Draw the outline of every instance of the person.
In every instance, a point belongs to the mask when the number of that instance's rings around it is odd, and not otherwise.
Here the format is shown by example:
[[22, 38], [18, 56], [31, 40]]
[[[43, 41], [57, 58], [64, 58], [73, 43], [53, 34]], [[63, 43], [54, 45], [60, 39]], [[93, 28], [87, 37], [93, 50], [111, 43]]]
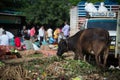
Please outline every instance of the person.
[[68, 22], [63, 23], [65, 24], [63, 28], [62, 27], [62, 31], [65, 37], [68, 38], [70, 34], [70, 26], [66, 23]]
[[6, 31], [3, 31], [1, 36], [0, 37], [0, 45], [4, 45], [8, 46], [9, 44], [9, 38], [6, 34]]
[[63, 33], [64, 32], [61, 32], [58, 37], [58, 43], [59, 43], [61, 39], [66, 39], [66, 38]]
[[35, 27], [33, 26], [30, 30], [30, 36], [31, 38], [35, 35], [36, 31], [35, 32]]
[[54, 44], [55, 42], [55, 40], [52, 35], [50, 38], [49, 36], [49, 44]]
[[41, 26], [38, 31], [38, 36], [40, 41], [40, 45], [42, 45], [43, 39], [44, 41], [45, 31], [44, 26]]
[[9, 38], [9, 45], [14, 46], [15, 46], [14, 41], [14, 36], [11, 32], [7, 31], [6, 30], [6, 34]]
[[53, 33], [52, 35], [53, 31], [51, 28], [48, 28], [47, 32], [48, 38], [52, 37]]
[[33, 46], [32, 41], [30, 41], [30, 36], [29, 35], [25, 35], [23, 45], [22, 43], [23, 48], [27, 50], [34, 49]]
[[58, 40], [58, 36], [60, 32], [60, 29], [57, 27], [54, 32], [53, 35], [54, 33], [54, 38], [57, 44]]
[[15, 46], [19, 49], [21, 49], [21, 41], [20, 34], [17, 34], [14, 39]]
[[81, 23], [81, 22], [78, 24], [79, 30], [84, 30], [85, 28], [85, 23]]
[[1, 37], [3, 30], [4, 32], [3, 26], [1, 26], [0, 29], [0, 35]]
[[32, 43], [33, 43], [38, 47], [40, 47], [40, 44], [38, 43], [40, 43], [38, 39], [38, 37], [39, 36], [35, 35], [33, 41], [32, 39]]
[[28, 29], [27, 31], [26, 26], [23, 26], [23, 29], [21, 31], [22, 36], [25, 37], [23, 36], [28, 35]]

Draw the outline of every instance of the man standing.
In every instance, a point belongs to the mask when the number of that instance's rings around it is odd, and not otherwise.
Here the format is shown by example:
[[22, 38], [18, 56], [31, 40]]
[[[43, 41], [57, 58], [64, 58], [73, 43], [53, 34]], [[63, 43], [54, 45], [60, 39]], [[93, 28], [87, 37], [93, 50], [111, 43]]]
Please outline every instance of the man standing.
[[52, 32], [53, 34], [53, 30], [50, 28], [48, 28], [47, 32], [48, 38], [52, 37], [53, 36]]
[[67, 23], [66, 21], [65, 24], [63, 28], [62, 27], [62, 31], [65, 37], [68, 38], [70, 34], [70, 27]]
[[43, 39], [44, 41], [45, 31], [44, 26], [41, 26], [39, 30], [38, 29], [38, 34], [40, 41], [40, 45], [42, 45]]

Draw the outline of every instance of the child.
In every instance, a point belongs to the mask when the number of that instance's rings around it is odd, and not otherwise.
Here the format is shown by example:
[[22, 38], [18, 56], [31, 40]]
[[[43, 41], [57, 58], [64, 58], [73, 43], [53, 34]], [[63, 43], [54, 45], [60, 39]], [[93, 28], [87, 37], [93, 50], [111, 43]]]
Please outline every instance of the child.
[[19, 49], [20, 49], [21, 45], [21, 43], [20, 34], [16, 35], [18, 36], [15, 36], [14, 42], [16, 47]]

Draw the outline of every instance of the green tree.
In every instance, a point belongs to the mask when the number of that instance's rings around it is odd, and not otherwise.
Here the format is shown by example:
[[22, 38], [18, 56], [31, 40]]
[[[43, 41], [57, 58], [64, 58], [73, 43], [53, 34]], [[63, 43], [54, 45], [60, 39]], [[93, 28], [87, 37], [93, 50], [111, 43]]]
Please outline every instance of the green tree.
[[[82, 0], [68, 0], [71, 6], [76, 6], [80, 1], [84, 1]], [[87, 0], [83, 0], [85, 1]]]
[[[67, 0], [70, 2], [71, 6], [76, 6], [80, 1], [91, 2], [93, 3], [98, 2], [104, 2], [106, 0]], [[118, 2], [120, 5], [120, 0], [108, 0], [108, 2], [112, 1], [113, 2]]]
[[92, 3], [104, 1], [105, 0], [20, 0], [22, 1], [22, 5], [23, 9], [22, 9], [24, 14], [22, 15], [25, 15], [28, 23], [35, 24], [41, 24], [41, 25], [43, 24], [51, 26], [59, 26], [66, 20], [70, 21], [69, 20], [69, 11], [72, 6], [76, 6], [80, 1], [92, 2]]
[[[0, 10], [8, 10], [6, 9], [11, 10], [20, 11], [22, 12], [25, 17], [26, 15], [26, 20], [28, 23], [35, 24], [41, 24], [41, 25], [43, 24], [51, 26], [59, 26], [66, 20], [70, 21], [69, 20], [69, 11], [72, 6], [76, 6], [80, 1], [92, 2], [93, 3], [103, 1], [105, 0], [1, 0], [0, 3]], [[120, 1], [119, 0], [115, 0], [118, 1], [120, 4]]]
[[69, 5], [67, 1], [68, 0], [54, 0], [56, 1], [48, 0], [50, 1], [46, 0], [37, 0], [31, 4], [29, 4], [29, 6], [27, 8], [23, 9], [24, 13], [25, 17], [26, 15], [27, 21], [27, 22], [33, 24], [33, 23], [37, 24], [41, 24], [44, 25], [42, 24], [53, 26], [59, 26], [64, 22], [62, 21], [69, 20]]

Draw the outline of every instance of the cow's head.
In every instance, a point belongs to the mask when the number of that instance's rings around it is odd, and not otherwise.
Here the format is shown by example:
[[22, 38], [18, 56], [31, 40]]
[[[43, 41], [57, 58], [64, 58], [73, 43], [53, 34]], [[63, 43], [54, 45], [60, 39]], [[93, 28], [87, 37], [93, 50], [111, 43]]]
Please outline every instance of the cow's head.
[[67, 40], [62, 39], [58, 44], [58, 48], [57, 53], [58, 56], [62, 56], [63, 53], [68, 51], [68, 44]]

